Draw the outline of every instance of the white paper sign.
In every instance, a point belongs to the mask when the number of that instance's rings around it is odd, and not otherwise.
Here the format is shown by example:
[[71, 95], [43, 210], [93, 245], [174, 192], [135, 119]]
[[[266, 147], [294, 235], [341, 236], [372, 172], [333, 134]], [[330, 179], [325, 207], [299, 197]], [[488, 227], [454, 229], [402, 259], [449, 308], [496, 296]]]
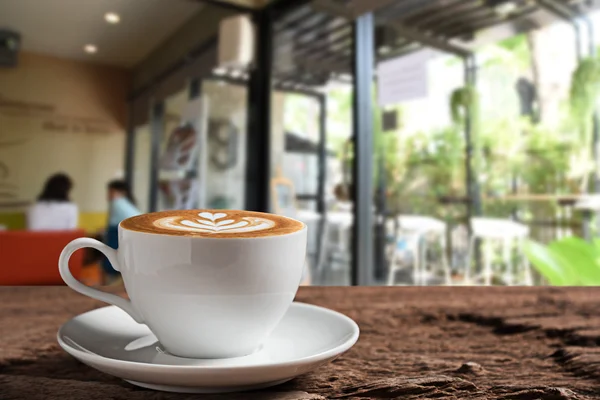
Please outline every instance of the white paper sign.
[[427, 62], [431, 59], [432, 53], [430, 50], [426, 49], [411, 54], [394, 59], [385, 61], [378, 64], [378, 101], [380, 106], [390, 105], [426, 97], [428, 92]]

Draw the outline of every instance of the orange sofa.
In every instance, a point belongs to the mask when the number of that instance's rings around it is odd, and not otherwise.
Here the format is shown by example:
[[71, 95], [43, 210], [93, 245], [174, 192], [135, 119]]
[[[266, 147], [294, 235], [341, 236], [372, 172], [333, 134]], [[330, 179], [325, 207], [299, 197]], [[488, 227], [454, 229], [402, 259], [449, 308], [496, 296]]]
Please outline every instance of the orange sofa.
[[[64, 285], [58, 270], [58, 258], [65, 245], [74, 239], [85, 236], [83, 229], [71, 231], [50, 231], [46, 232], [36, 231], [0, 231], [0, 285]], [[70, 260], [70, 269], [75, 279], [80, 277], [83, 264], [83, 250], [74, 253]]]

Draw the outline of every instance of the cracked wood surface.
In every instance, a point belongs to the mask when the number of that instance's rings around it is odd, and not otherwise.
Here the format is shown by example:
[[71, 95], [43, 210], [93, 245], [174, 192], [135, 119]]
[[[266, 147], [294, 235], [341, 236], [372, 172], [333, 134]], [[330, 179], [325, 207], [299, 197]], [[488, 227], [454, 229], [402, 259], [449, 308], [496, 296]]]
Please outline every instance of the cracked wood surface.
[[592, 288], [394, 288], [376, 287], [360, 288], [316, 287], [300, 289], [296, 300], [335, 309], [353, 318], [361, 327], [361, 336], [355, 347], [332, 363], [282, 385], [267, 390], [237, 394], [204, 396], [161, 393], [139, 388], [83, 365], [62, 351], [56, 342], [56, 331], [63, 322], [80, 313], [104, 305], [63, 287], [14, 288], [0, 287], [0, 399], [157, 399], [308, 400], [331, 399], [462, 399], [543, 400], [600, 399], [600, 289]]

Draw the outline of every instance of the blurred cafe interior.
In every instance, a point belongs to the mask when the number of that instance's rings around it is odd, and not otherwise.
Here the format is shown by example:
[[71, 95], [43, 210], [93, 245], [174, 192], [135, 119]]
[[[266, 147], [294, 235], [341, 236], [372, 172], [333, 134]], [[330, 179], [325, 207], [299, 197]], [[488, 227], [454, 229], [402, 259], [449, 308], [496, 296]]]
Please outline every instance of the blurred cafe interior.
[[[304, 285], [600, 285], [600, 193], [600, 140], [597, 108], [600, 95], [600, 1], [583, 0], [0, 0], [0, 285], [61, 284], [56, 262], [62, 247], [75, 237], [96, 237], [115, 247], [117, 223], [134, 214], [171, 209], [245, 209], [276, 213], [301, 220], [310, 228]], [[89, 285], [118, 284], [119, 276], [97, 252], [83, 251], [71, 260], [73, 274]]]

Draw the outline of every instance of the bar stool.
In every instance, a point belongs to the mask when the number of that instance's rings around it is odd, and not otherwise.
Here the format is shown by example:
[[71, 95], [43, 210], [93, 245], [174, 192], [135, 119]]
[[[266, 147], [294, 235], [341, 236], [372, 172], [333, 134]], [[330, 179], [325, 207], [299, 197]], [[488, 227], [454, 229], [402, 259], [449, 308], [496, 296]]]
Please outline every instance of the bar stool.
[[[529, 227], [511, 220], [477, 217], [470, 219], [472, 233], [470, 239], [464, 277], [466, 284], [476, 283], [481, 281], [487, 286], [491, 285], [494, 276], [500, 278], [508, 285], [532, 285], [532, 278], [530, 268], [522, 249], [523, 242], [529, 235]], [[475, 257], [475, 244], [478, 239], [482, 241], [483, 257], [483, 268], [480, 274], [471, 279], [471, 266]], [[502, 267], [504, 267], [504, 273], [500, 275]], [[515, 254], [517, 259], [515, 264]]]
[[[401, 261], [402, 250], [406, 251], [412, 259], [412, 272], [414, 285], [423, 285], [427, 283], [427, 278], [434, 274], [442, 273], [445, 284], [451, 284], [451, 275], [447, 257], [446, 223], [433, 217], [412, 215], [401, 215], [396, 218], [397, 228], [392, 228], [396, 233], [394, 243], [394, 247], [391, 252], [390, 265], [388, 276], [388, 285], [394, 285], [397, 272], [406, 268]], [[431, 244], [439, 244], [441, 253], [440, 259], [441, 263], [438, 265], [431, 264], [427, 259], [427, 253]], [[406, 243], [404, 250], [399, 248], [399, 243]], [[390, 224], [388, 223], [388, 229], [390, 229]]]

